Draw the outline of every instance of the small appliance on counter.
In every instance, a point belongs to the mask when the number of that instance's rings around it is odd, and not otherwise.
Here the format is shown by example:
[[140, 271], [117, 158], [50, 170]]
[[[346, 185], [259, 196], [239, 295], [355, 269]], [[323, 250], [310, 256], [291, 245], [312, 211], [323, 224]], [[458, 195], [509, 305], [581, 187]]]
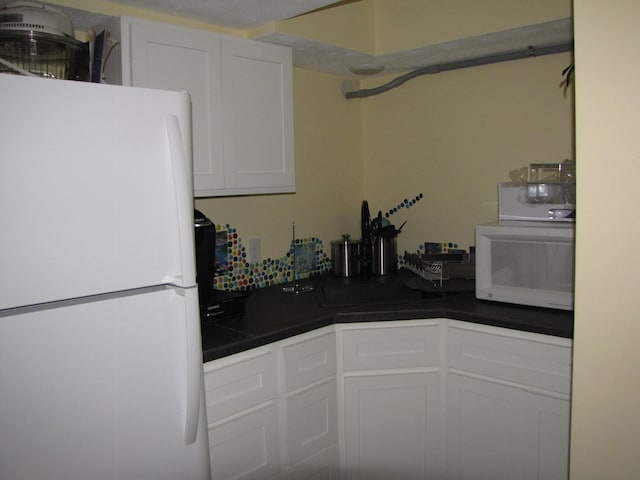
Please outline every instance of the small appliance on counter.
[[570, 159], [561, 163], [533, 164], [509, 172], [511, 183], [499, 183], [499, 223], [476, 225], [476, 297], [480, 299], [525, 305], [568, 310], [573, 310], [576, 203], [575, 162]]
[[575, 222], [576, 215], [575, 174], [575, 162], [566, 159], [563, 163], [533, 164], [510, 172], [511, 182], [498, 184], [499, 221], [533, 221], [556, 222]]
[[198, 290], [199, 302], [201, 309], [210, 303], [212, 295], [215, 273], [215, 261], [216, 229], [214, 223], [201, 212], [194, 208], [194, 216], [196, 267], [196, 282], [198, 286]]
[[444, 281], [453, 280], [471, 280], [475, 278], [475, 247], [471, 247], [469, 252], [461, 253], [440, 253], [410, 254], [405, 251], [404, 258], [406, 269], [442, 288]]
[[478, 225], [476, 229], [476, 298], [518, 304], [568, 310], [573, 310], [574, 264], [575, 229], [573, 223], [515, 222], [503, 222], [499, 223]]
[[243, 300], [247, 294], [243, 292], [227, 292], [214, 289], [215, 269], [216, 228], [214, 223], [201, 212], [194, 209], [195, 246], [196, 254], [196, 279], [198, 290], [201, 322], [209, 322], [242, 313], [244, 305]]
[[212, 288], [210, 299], [207, 304], [201, 305], [201, 321], [204, 323], [214, 323], [218, 321], [242, 314], [244, 311], [244, 300], [247, 296], [247, 292], [227, 291], [216, 290]]

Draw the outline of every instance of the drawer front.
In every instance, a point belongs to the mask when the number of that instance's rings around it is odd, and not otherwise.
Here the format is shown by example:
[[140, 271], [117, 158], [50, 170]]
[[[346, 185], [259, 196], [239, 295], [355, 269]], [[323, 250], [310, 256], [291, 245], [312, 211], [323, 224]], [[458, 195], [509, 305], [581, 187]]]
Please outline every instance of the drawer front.
[[329, 333], [321, 336], [283, 347], [284, 369], [284, 391], [289, 392], [336, 375], [336, 342], [334, 333]]
[[414, 325], [406, 326], [365, 327], [356, 329], [344, 329], [342, 334], [343, 342], [343, 367], [345, 371], [430, 367], [438, 367], [440, 351], [440, 324], [435, 324], [418, 326]]
[[523, 385], [569, 395], [571, 383], [571, 340], [555, 339], [551, 342], [545, 341], [545, 336], [531, 333], [521, 332], [517, 335], [510, 335], [502, 329], [495, 329], [494, 333], [455, 327], [450, 327], [448, 331], [448, 367]]
[[208, 422], [212, 423], [247, 409], [275, 399], [276, 388], [275, 369], [273, 354], [270, 350], [247, 358], [244, 356], [236, 362], [226, 363], [218, 366], [216, 361], [205, 364], [204, 383]]

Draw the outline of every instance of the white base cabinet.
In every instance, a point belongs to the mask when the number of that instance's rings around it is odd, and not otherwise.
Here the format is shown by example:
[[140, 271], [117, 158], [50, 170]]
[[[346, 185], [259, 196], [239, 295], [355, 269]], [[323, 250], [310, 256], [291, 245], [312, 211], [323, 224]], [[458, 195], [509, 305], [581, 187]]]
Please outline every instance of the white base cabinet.
[[205, 386], [212, 480], [269, 480], [276, 479], [333, 480], [338, 478], [339, 467], [336, 367], [336, 345], [334, 327], [331, 326], [235, 355], [206, 363], [204, 367]]
[[508, 480], [516, 478], [526, 480], [559, 480], [568, 478], [570, 410], [571, 344], [569, 340], [466, 324], [459, 322], [451, 322], [448, 332], [447, 417], [447, 478], [458, 480], [473, 479]]
[[276, 397], [277, 386], [274, 350], [270, 347], [253, 350], [205, 364], [204, 375], [212, 480], [225, 480], [238, 479], [249, 480], [270, 478], [280, 473], [280, 449]]
[[440, 404], [441, 388], [440, 359], [441, 329], [440, 322], [395, 322], [346, 325], [340, 327], [344, 401], [344, 419], [343, 478], [351, 480], [370, 480], [394, 478], [410, 479], [441, 479], [442, 475], [440, 454], [442, 438]]
[[333, 326], [305, 334], [300, 335], [279, 343], [281, 369], [279, 398], [281, 411], [282, 440], [284, 446], [282, 460], [287, 478], [306, 479], [335, 479], [338, 471], [337, 453], [338, 449], [338, 402], [336, 372], [336, 340]]
[[205, 385], [213, 479], [362, 480], [410, 479], [493, 480], [559, 480], [568, 478], [568, 463], [572, 340], [444, 319], [353, 323], [327, 327], [263, 347], [205, 364]]
[[482, 379], [449, 374], [448, 382], [447, 409], [448, 414], [447, 473], [449, 479], [506, 480], [515, 479], [568, 479], [569, 418], [569, 400], [554, 398], [526, 391], [520, 387], [509, 386]]
[[105, 66], [106, 83], [190, 92], [192, 102], [193, 166], [194, 192], [196, 197], [295, 192], [293, 127], [292, 57], [290, 48], [216, 34], [211, 32], [128, 17], [120, 17], [106, 28], [118, 43]]
[[441, 436], [439, 406], [440, 376], [438, 372], [426, 373], [400, 373], [346, 378], [344, 384], [344, 416], [345, 420], [344, 469], [344, 479], [370, 480], [397, 478], [409, 480], [440, 479], [439, 456]]

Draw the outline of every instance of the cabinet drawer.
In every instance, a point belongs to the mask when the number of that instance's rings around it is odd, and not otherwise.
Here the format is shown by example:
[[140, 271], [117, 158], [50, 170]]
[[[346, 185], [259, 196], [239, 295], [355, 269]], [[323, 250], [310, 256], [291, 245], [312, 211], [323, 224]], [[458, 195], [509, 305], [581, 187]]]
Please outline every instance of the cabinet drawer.
[[332, 332], [327, 334], [292, 344], [283, 346], [284, 370], [284, 391], [289, 392], [336, 375], [336, 345], [335, 334]]
[[566, 339], [547, 339], [542, 335], [524, 332], [514, 335], [502, 329], [487, 327], [489, 332], [451, 326], [448, 331], [448, 367], [506, 381], [565, 394], [570, 394], [571, 376], [571, 341]]
[[412, 325], [408, 326], [392, 325], [381, 327], [367, 327], [352, 329], [345, 328], [342, 333], [343, 343], [343, 366], [345, 371], [387, 369], [422, 367], [437, 367], [439, 363], [440, 341], [440, 325], [435, 323], [430, 325]]
[[272, 351], [263, 351], [259, 353], [249, 353], [231, 361], [220, 362], [216, 361], [205, 364], [204, 374], [205, 392], [208, 422], [212, 423], [244, 410], [274, 399], [276, 391], [275, 369]]

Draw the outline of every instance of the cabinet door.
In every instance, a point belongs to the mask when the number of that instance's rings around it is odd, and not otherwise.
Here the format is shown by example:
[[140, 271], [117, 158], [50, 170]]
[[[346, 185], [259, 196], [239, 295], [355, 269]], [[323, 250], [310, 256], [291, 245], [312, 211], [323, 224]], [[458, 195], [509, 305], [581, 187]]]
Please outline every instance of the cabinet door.
[[441, 435], [440, 406], [440, 377], [438, 372], [347, 377], [344, 382], [345, 463], [344, 477], [348, 479], [371, 480], [396, 478], [405, 480], [416, 479], [442, 479], [440, 468], [440, 441]]
[[230, 193], [266, 193], [295, 191], [293, 132], [292, 65], [290, 49], [274, 45], [229, 39], [223, 39], [222, 56], [225, 177], [225, 185]]
[[209, 429], [209, 438], [212, 480], [262, 480], [270, 478], [278, 474], [280, 470], [277, 413], [275, 405], [271, 405], [266, 408], [244, 414], [228, 422]]
[[569, 401], [533, 393], [518, 387], [496, 383], [486, 380], [449, 373], [447, 403], [447, 472], [450, 479], [504, 480], [523, 479], [566, 479], [568, 474], [569, 416]]
[[221, 46], [219, 38], [207, 32], [161, 24], [138, 22], [129, 23], [131, 48], [131, 86], [181, 91], [186, 91], [191, 95], [192, 105], [192, 120], [194, 191], [224, 188], [222, 117], [221, 62]]
[[310, 388], [295, 393], [285, 398], [287, 451], [289, 465], [293, 465], [333, 445], [338, 445], [337, 404], [337, 388], [335, 379], [331, 379], [325, 382]]
[[337, 445], [322, 451], [306, 459], [287, 470], [285, 480], [337, 480], [340, 478], [339, 473], [339, 451]]

